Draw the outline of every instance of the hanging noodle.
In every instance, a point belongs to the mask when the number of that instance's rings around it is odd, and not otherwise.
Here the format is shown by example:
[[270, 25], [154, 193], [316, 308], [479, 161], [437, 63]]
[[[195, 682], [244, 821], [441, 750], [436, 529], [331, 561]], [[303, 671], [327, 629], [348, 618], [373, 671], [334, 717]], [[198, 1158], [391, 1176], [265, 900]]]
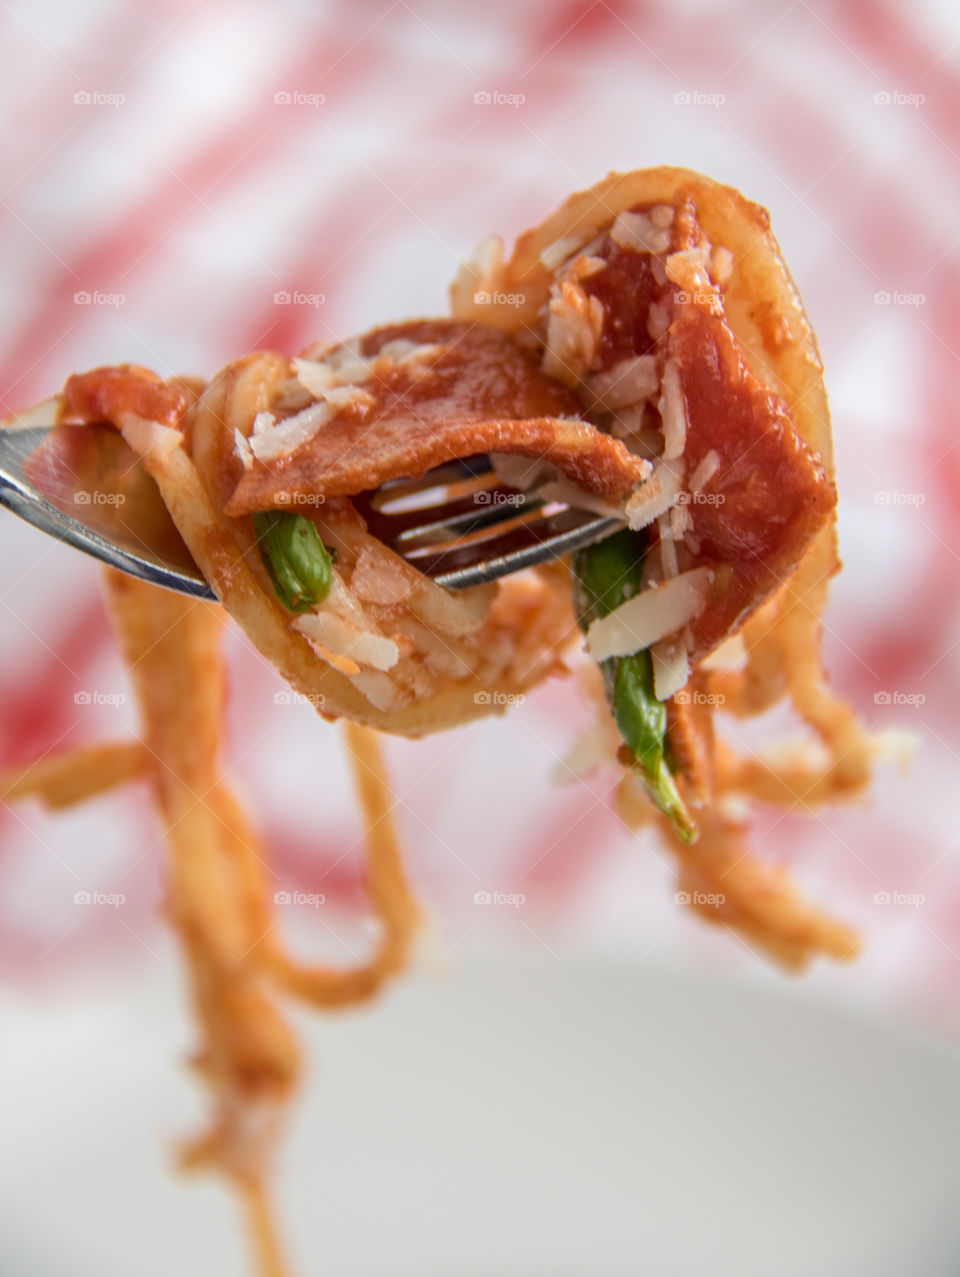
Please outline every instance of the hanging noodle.
[[59, 809], [138, 776], [149, 779], [165, 829], [169, 855], [167, 914], [182, 939], [201, 1042], [193, 1063], [212, 1091], [214, 1113], [210, 1128], [183, 1151], [183, 1167], [216, 1166], [234, 1182], [247, 1206], [260, 1274], [277, 1277], [285, 1272], [265, 1184], [283, 1110], [299, 1078], [299, 1058], [292, 1034], [276, 1000], [283, 993], [329, 1009], [363, 1002], [407, 966], [418, 921], [417, 907], [405, 877], [392, 816], [390, 790], [375, 732], [346, 722], [346, 742], [365, 823], [368, 889], [382, 937], [369, 961], [355, 968], [307, 967], [289, 955], [278, 938], [270, 908], [265, 854], [222, 774], [219, 761], [225, 686], [220, 647], [223, 611], [108, 570], [106, 580], [108, 606], [137, 695], [143, 742], [66, 750], [1, 778], [5, 801], [32, 795]]
[[[351, 1006], [371, 997], [410, 963], [419, 914], [404, 873], [377, 730], [416, 737], [496, 712], [566, 665], [577, 631], [568, 566], [559, 563], [460, 593], [447, 592], [375, 537], [350, 498], [390, 478], [491, 449], [502, 475], [525, 487], [546, 480], [562, 498], [614, 513], [653, 539], [646, 599], [647, 619], [694, 580], [711, 582], [709, 593], [651, 647], [680, 794], [697, 817], [698, 841], [676, 839], [621, 741], [596, 666], [585, 666], [584, 683], [597, 708], [597, 725], [582, 753], [590, 765], [621, 765], [616, 809], [631, 828], [658, 821], [678, 865], [682, 900], [789, 969], [819, 954], [845, 960], [857, 952], [857, 936], [804, 900], [785, 873], [751, 854], [748, 799], [788, 808], [848, 801], [864, 791], [880, 746], [826, 683], [819, 647], [828, 580], [838, 569], [829, 417], [816, 341], [763, 212], [731, 190], [681, 169], [612, 175], [521, 238], [508, 261], [495, 239], [461, 272], [451, 292], [454, 319], [394, 325], [337, 347], [312, 346], [296, 361], [271, 352], [244, 356], [205, 384], [125, 365], [74, 376], [53, 404], [60, 424], [115, 426], [157, 488], [174, 527], [223, 606], [188, 599], [109, 571], [108, 607], [140, 706], [139, 741], [66, 750], [0, 776], [3, 801], [33, 797], [59, 809], [139, 777], [150, 781], [169, 850], [167, 912], [182, 941], [200, 1034], [195, 1066], [212, 1093], [211, 1125], [182, 1153], [185, 1167], [215, 1166], [236, 1185], [247, 1207], [261, 1275], [285, 1273], [266, 1186], [276, 1137], [299, 1073], [298, 1050], [279, 1004], [286, 995], [325, 1009]], [[220, 757], [225, 684], [219, 634], [228, 613], [290, 685], [330, 720], [341, 718], [365, 825], [368, 892], [381, 931], [368, 961], [348, 970], [305, 965], [286, 951], [269, 907], [267, 856], [224, 778]], [[260, 552], [255, 513], [292, 508], [312, 525], [335, 558], [329, 594], [301, 621], [282, 603]], [[720, 718], [761, 714], [787, 697], [815, 745], [775, 759], [742, 755], [724, 738]], [[742, 641], [742, 665], [724, 670], [707, 660], [733, 634]]]

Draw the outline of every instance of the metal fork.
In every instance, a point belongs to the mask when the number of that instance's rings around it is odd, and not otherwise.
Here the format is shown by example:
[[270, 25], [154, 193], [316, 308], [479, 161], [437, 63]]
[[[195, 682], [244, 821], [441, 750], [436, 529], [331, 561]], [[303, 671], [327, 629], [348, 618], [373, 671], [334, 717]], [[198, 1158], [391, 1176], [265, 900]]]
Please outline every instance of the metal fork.
[[[376, 537], [439, 584], [456, 590], [487, 582], [512, 572], [554, 559], [603, 538], [621, 526], [619, 520], [576, 509], [503, 484], [486, 455], [446, 463], [413, 480], [397, 479], [352, 499]], [[184, 548], [172, 555], [169, 549], [159, 550], [121, 507], [80, 503], [67, 475], [61, 484], [46, 485], [42, 494], [24, 469], [28, 457], [56, 430], [76, 427], [26, 427], [0, 430], [0, 503], [35, 527], [130, 575], [198, 598], [216, 597]]]

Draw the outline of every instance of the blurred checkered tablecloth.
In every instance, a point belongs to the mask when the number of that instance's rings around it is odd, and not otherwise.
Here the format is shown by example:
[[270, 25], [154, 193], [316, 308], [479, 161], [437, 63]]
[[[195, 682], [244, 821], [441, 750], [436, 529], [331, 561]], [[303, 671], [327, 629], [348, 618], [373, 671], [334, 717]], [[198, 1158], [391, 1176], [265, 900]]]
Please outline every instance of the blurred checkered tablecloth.
[[[0, 9], [0, 391], [6, 411], [58, 390], [68, 372], [105, 362], [136, 361], [160, 371], [211, 374], [228, 359], [262, 346], [286, 351], [406, 316], [443, 313], [456, 264], [491, 230], [512, 237], [608, 170], [674, 162], [707, 172], [767, 206], [820, 338], [835, 417], [845, 573], [835, 582], [825, 643], [833, 679], [872, 724], [909, 728], [921, 741], [910, 777], [884, 771], [868, 806], [815, 816], [796, 811], [761, 828], [756, 854], [790, 865], [810, 893], [865, 932], [868, 951], [857, 970], [821, 971], [816, 978], [856, 996], [920, 1008], [946, 1026], [960, 981], [960, 844], [955, 813], [960, 743], [957, 384], [960, 367], [960, 264], [955, 211], [960, 193], [960, 21], [952, 4], [681, 3], [595, 2], [464, 5], [165, 2], [48, 2]], [[636, 954], [735, 964], [748, 961], [734, 939], [702, 929], [672, 903], [671, 871], [644, 838], [629, 838], [606, 807], [610, 776], [557, 789], [550, 774], [586, 715], [570, 682], [543, 689], [512, 715], [422, 743], [390, 743], [413, 873], [449, 945], [489, 925], [472, 907], [475, 890], [523, 891], [528, 929], [551, 946], [614, 944]], [[10, 976], [55, 972], [105, 944], [145, 962], [162, 894], [162, 845], [145, 795], [131, 790], [54, 819], [31, 807], [0, 812], [0, 956]], [[76, 704], [77, 691], [124, 692], [100, 600], [96, 565], [5, 516], [0, 601], [0, 747], [8, 763], [60, 745], [132, 731], [132, 705]], [[233, 770], [274, 850], [278, 881], [360, 903], [355, 825], [335, 730], [273, 699], [282, 686], [239, 636], [229, 639]], [[123, 910], [77, 910], [76, 890], [122, 891]], [[875, 892], [922, 895], [920, 906], [876, 905]]]

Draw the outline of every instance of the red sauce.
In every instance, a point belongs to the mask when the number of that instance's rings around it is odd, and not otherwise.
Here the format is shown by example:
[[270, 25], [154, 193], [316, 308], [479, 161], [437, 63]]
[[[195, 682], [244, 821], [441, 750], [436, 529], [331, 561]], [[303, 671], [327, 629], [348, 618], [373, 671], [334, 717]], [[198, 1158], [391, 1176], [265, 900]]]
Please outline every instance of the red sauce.
[[[265, 463], [257, 461], [241, 477], [225, 508], [231, 516], [269, 508], [281, 493], [321, 493], [329, 497], [367, 491], [394, 477], [419, 475], [444, 461], [494, 451], [549, 458], [572, 480], [610, 500], [620, 499], [643, 477], [644, 464], [620, 442], [583, 421], [578, 394], [541, 372], [534, 357], [526, 353], [509, 334], [491, 326], [443, 320], [422, 320], [375, 330], [360, 341], [363, 354], [375, 355], [389, 342], [401, 339], [447, 348], [437, 356], [380, 367], [361, 387], [374, 398], [374, 404], [341, 410], [318, 433], [290, 454]], [[559, 417], [580, 418], [580, 422], [560, 422]]]
[[[700, 494], [687, 494], [697, 552], [679, 545], [681, 567], [710, 566], [716, 570], [714, 598], [692, 625], [696, 657], [717, 644], [795, 568], [816, 532], [828, 520], [836, 504], [836, 491], [824, 470], [795, 431], [788, 407], [749, 370], [737, 339], [725, 318], [715, 316], [704, 306], [678, 300], [678, 289], [669, 281], [657, 284], [650, 255], [619, 247], [608, 235], [596, 253], [608, 262], [607, 267], [583, 281], [584, 290], [603, 301], [606, 317], [600, 345], [600, 368], [662, 346], [662, 353], [677, 362], [689, 420], [684, 458], [687, 481], [710, 450], [719, 456], [719, 466]], [[671, 325], [659, 344], [650, 339], [647, 324], [649, 306], [655, 301], [666, 307]], [[679, 231], [684, 243], [694, 242], [698, 232], [691, 207], [685, 207]]]
[[120, 426], [122, 415], [129, 414], [167, 426], [179, 427], [187, 407], [186, 397], [181, 391], [166, 383], [152, 371], [135, 364], [99, 368], [71, 376], [64, 387], [69, 416], [86, 423], [102, 422]]
[[663, 288], [654, 279], [650, 256], [622, 248], [607, 236], [601, 249], [595, 255], [602, 257], [609, 263], [604, 269], [582, 280], [582, 287], [588, 295], [596, 296], [604, 305], [606, 318], [599, 342], [598, 356], [600, 368], [606, 368], [623, 359], [650, 352], [655, 344], [648, 334], [648, 314], [651, 303], [661, 299]]
[[689, 476], [712, 449], [721, 459], [716, 472], [688, 507], [693, 518], [693, 535], [701, 548], [690, 564], [730, 565], [733, 573], [717, 573], [714, 601], [691, 626], [698, 645], [704, 650], [717, 643], [796, 566], [816, 532], [828, 520], [836, 504], [836, 488], [795, 431], [785, 405], [746, 368], [736, 339], [726, 323], [688, 306], [670, 334], [670, 351], [679, 363], [689, 422], [685, 456]]

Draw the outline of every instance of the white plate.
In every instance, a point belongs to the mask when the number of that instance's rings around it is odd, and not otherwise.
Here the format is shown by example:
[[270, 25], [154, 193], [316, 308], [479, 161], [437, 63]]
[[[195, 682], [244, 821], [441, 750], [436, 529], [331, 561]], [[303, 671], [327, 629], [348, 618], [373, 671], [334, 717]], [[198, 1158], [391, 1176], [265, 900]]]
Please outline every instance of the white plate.
[[[305, 1018], [311, 1078], [282, 1161], [283, 1207], [298, 1273], [359, 1277], [511, 1277], [646, 1274], [659, 1277], [945, 1277], [960, 1271], [960, 1090], [956, 1052], [820, 1006], [785, 985], [765, 990], [701, 982], [641, 965], [467, 961], [439, 979], [420, 972], [372, 1010], [324, 1022]], [[0, 1008], [6, 1039], [0, 1083], [0, 1272], [15, 1277], [236, 1277], [249, 1271], [232, 1201], [211, 1179], [177, 1180], [169, 1171], [170, 1143], [199, 1111], [196, 1090], [177, 1065], [190, 1037], [166, 964], [100, 987], [4, 996]]]

